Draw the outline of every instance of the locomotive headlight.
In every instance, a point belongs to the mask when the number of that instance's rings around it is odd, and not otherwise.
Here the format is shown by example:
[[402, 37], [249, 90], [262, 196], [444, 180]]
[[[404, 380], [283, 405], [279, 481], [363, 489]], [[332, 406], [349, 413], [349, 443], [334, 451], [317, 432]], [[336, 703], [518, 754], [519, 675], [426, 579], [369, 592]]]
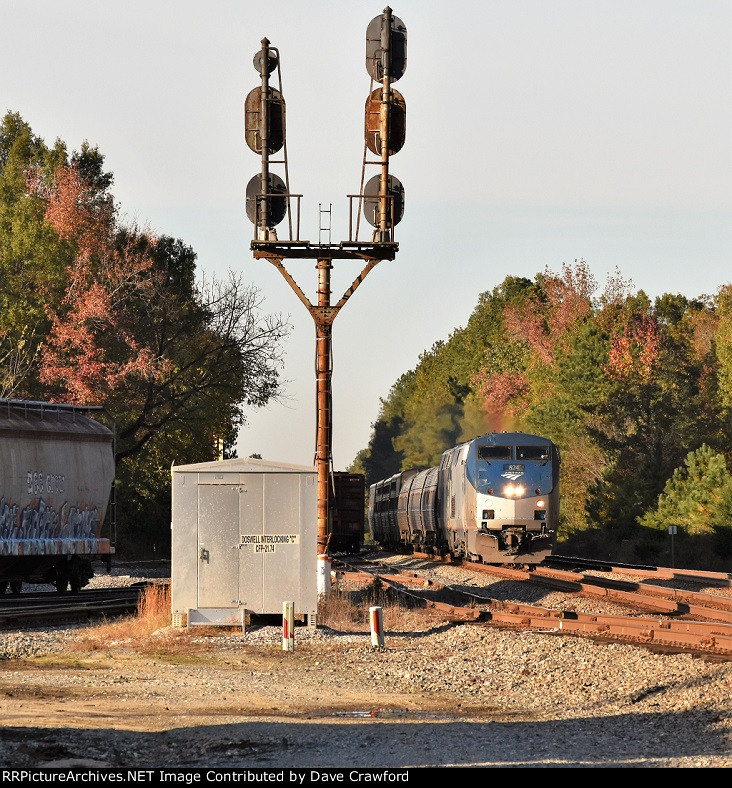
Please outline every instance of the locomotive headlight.
[[514, 489], [514, 496], [517, 497], [523, 496], [525, 492], [526, 491], [524, 486], [520, 485], [516, 485]]
[[510, 484], [509, 484], [504, 487], [504, 494], [509, 497], [513, 497], [514, 493], [514, 485]]
[[536, 503], [537, 508], [544, 508], [545, 506], [545, 501], [543, 500], [537, 500]]

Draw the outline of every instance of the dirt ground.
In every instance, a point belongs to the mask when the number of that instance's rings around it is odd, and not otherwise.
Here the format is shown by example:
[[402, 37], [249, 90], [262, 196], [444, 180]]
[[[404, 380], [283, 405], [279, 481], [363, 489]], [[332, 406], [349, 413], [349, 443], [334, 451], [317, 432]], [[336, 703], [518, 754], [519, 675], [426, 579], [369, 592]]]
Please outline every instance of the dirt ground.
[[[296, 630], [295, 651], [284, 651], [276, 636], [249, 642], [243, 634], [195, 638], [170, 628], [133, 646], [127, 642], [76, 643], [43, 657], [0, 660], [0, 695], [4, 726], [0, 730], [0, 764], [3, 768], [246, 769], [400, 769], [416, 767], [639, 767], [732, 766], [728, 707], [730, 670], [727, 665], [705, 665], [688, 657], [651, 655], [641, 649], [593, 644], [583, 640], [436, 624], [430, 631], [390, 632], [385, 647], [374, 648], [367, 633], [307, 640]], [[710, 693], [723, 699], [710, 704]]]
[[[452, 694], [378, 691], [378, 681], [370, 685], [357, 684], [345, 658], [369, 659], [375, 653], [366, 634], [348, 646], [323, 643], [298, 645], [293, 652], [247, 645], [220, 636], [203, 648], [170, 653], [140, 652], [111, 643], [106, 650], [72, 651], [27, 660], [0, 662], [0, 689], [5, 727], [0, 731], [0, 764], [4, 767], [230, 767], [373, 767], [420, 765], [441, 759], [424, 744], [413, 745], [425, 723], [453, 723], [465, 720], [500, 720], [496, 709], [462, 708]], [[399, 650], [399, 638], [391, 638], [390, 649]]]

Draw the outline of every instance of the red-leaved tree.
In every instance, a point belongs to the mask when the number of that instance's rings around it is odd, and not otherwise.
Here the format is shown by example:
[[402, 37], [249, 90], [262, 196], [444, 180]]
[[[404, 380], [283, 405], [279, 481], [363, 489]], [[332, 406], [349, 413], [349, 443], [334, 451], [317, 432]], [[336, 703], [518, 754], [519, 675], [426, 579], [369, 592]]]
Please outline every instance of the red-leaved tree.
[[641, 382], [649, 382], [659, 361], [661, 344], [661, 335], [656, 320], [648, 315], [637, 315], [633, 321], [625, 325], [622, 332], [616, 332], [613, 337], [607, 363], [602, 369], [610, 378], [621, 379], [634, 375]]
[[537, 280], [537, 286], [529, 297], [505, 305], [503, 312], [506, 346], [499, 350], [494, 347], [488, 348], [486, 364], [470, 381], [480, 401], [488, 429], [504, 429], [515, 424], [529, 404], [532, 377], [543, 367], [555, 367], [556, 354], [565, 347], [569, 334], [592, 313], [592, 296], [596, 283], [585, 261], [578, 261], [574, 266], [564, 265], [560, 276], [547, 270]]
[[132, 378], [153, 379], [166, 371], [170, 362], [160, 357], [136, 335], [135, 313], [126, 307], [135, 299], [151, 298], [154, 288], [154, 277], [152, 253], [156, 240], [151, 234], [137, 231], [120, 233], [112, 200], [91, 186], [83, 176], [77, 163], [57, 167], [51, 178], [36, 170], [30, 171], [27, 178], [29, 190], [47, 201], [45, 217], [61, 238], [74, 245], [76, 253], [68, 277], [66, 291], [60, 303], [46, 306], [52, 328], [41, 350], [39, 378], [57, 397], [76, 404], [104, 403], [111, 392], [121, 387]]

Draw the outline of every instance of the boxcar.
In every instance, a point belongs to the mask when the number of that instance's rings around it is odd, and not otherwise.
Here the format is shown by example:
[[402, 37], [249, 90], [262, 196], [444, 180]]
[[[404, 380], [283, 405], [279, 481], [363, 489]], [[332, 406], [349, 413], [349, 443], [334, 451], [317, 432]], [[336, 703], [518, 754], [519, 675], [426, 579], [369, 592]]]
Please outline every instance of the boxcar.
[[365, 517], [365, 475], [343, 472], [333, 472], [332, 477], [332, 483], [330, 487], [330, 499], [331, 527], [329, 539], [329, 548], [334, 551], [343, 551], [349, 554], [355, 554], [359, 552], [364, 539]]

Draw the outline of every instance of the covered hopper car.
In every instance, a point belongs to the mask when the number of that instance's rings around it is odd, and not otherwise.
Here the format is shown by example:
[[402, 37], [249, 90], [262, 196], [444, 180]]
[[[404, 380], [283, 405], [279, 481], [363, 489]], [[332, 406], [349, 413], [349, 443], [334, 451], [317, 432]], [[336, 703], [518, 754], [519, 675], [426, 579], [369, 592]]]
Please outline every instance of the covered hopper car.
[[492, 433], [471, 440], [445, 451], [438, 467], [402, 471], [369, 487], [368, 524], [373, 541], [384, 548], [409, 550], [442, 556], [447, 555], [488, 564], [538, 564], [555, 549], [559, 516], [559, 452], [553, 441], [540, 436], [522, 433]]
[[50, 583], [62, 594], [70, 587], [73, 592], [79, 591], [93, 575], [93, 562], [103, 560], [109, 568], [114, 548], [110, 534], [103, 533], [114, 481], [114, 432], [91, 415], [101, 409], [42, 402], [0, 399], [0, 592], [6, 592], [8, 585], [13, 593], [20, 593], [23, 583]]

